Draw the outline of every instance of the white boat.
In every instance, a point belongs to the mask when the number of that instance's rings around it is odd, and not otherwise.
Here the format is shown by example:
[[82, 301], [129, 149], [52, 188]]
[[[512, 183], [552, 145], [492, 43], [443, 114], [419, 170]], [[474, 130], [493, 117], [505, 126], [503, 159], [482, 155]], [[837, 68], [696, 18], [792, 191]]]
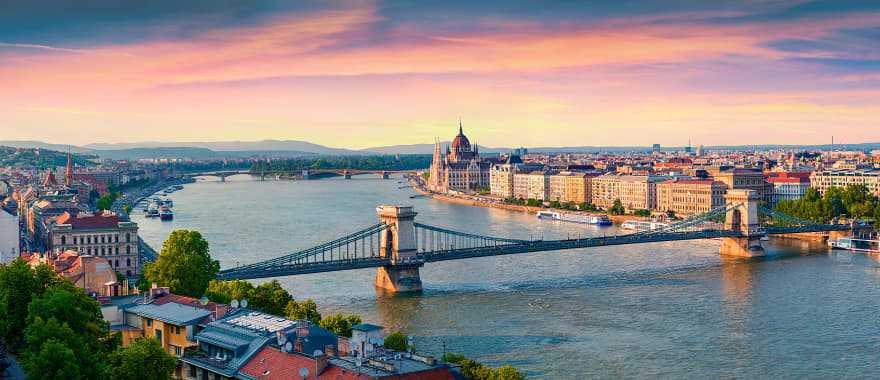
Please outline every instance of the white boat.
[[160, 219], [164, 221], [169, 220], [173, 220], [174, 214], [172, 210], [168, 207], [164, 206], [159, 209], [159, 215]]
[[829, 240], [828, 245], [833, 249], [843, 249], [853, 251], [873, 253], [874, 254], [880, 253], [880, 240], [859, 239], [846, 237], [842, 237], [837, 239]]
[[162, 198], [164, 199], [160, 199], [158, 203], [159, 207], [163, 207], [173, 208], [173, 202], [171, 199], [167, 198]]
[[159, 207], [157, 203], [153, 202], [152, 201], [149, 205], [145, 214], [146, 217], [150, 218], [155, 217], [159, 217]]
[[603, 215], [572, 214], [568, 213], [551, 211], [537, 211], [536, 216], [540, 219], [544, 219], [564, 221], [584, 224], [601, 225], [611, 225], [612, 221], [607, 216]]
[[631, 220], [623, 223], [621, 226], [624, 229], [640, 231], [652, 231], [664, 228], [668, 226], [668, 224], [659, 222], [649, 221], [645, 221]]

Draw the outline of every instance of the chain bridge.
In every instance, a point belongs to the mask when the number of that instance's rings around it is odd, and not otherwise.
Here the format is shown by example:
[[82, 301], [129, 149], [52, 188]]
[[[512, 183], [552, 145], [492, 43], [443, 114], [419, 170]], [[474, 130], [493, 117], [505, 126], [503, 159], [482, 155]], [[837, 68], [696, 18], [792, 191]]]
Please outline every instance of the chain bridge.
[[394, 292], [422, 290], [419, 269], [430, 262], [523, 253], [618, 245], [720, 238], [722, 242], [720, 250], [721, 255], [744, 257], [763, 256], [761, 238], [767, 235], [814, 232], [834, 232], [845, 233], [853, 228], [849, 225], [812, 223], [762, 207], [753, 190], [730, 190], [726, 196], [726, 205], [654, 230], [609, 236], [552, 240], [527, 240], [479, 235], [415, 222], [416, 213], [410, 206], [380, 206], [376, 208], [380, 222], [374, 225], [335, 240], [301, 251], [264, 261], [222, 270], [217, 277], [224, 279], [253, 279], [377, 267], [375, 286]]

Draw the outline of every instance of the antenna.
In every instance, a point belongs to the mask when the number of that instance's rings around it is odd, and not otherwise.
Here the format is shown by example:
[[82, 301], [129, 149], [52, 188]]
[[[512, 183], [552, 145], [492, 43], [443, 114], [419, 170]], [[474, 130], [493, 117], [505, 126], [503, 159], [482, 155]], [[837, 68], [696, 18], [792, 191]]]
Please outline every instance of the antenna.
[[248, 304], [248, 301], [246, 299], [242, 299], [240, 302], [240, 307], [245, 308], [247, 308]]
[[204, 306], [205, 304], [206, 306], [209, 301], [209, 299], [205, 296], [204, 296], [199, 299], [199, 303]]
[[284, 344], [284, 348], [285, 352], [291, 352], [293, 349], [293, 344], [289, 341]]
[[302, 367], [299, 369], [299, 373], [302, 378], [305, 379], [308, 377], [309, 373], [309, 372], [308, 368], [304, 367]]
[[234, 299], [230, 302], [230, 306], [233, 308], [238, 308], [239, 306], [239, 301], [235, 299]]

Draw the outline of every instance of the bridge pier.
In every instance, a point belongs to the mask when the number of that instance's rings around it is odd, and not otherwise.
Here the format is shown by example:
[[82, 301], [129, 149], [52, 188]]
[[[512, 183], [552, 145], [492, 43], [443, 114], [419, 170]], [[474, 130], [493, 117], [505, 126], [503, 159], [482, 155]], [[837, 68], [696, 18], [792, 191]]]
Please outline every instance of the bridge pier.
[[390, 177], [389, 173], [385, 171], [382, 171], [381, 174], [381, 178], [384, 179], [389, 179]]
[[724, 198], [728, 204], [739, 204], [740, 206], [732, 209], [727, 212], [724, 225], [724, 229], [740, 232], [743, 236], [722, 238], [722, 243], [720, 250], [720, 255], [747, 258], [760, 257], [766, 255], [760, 239], [767, 234], [760, 228], [760, 224], [758, 207], [760, 199], [754, 190], [734, 189], [728, 191]]
[[351, 179], [352, 177], [351, 173], [347, 172], [349, 171], [344, 171], [343, 173], [344, 179]]
[[764, 249], [761, 243], [760, 237], [739, 237], [737, 238], [722, 238], [722, 243], [720, 249], [720, 254], [723, 256], [728, 256], [746, 258], [760, 257], [765, 255]]
[[380, 255], [390, 258], [391, 264], [378, 268], [375, 280], [375, 287], [391, 292], [418, 292], [422, 290], [419, 268], [424, 264], [414, 260], [418, 252], [415, 232], [414, 219], [417, 213], [413, 211], [411, 206], [399, 206], [381, 205], [376, 210], [381, 221], [391, 227], [382, 231], [380, 238]]

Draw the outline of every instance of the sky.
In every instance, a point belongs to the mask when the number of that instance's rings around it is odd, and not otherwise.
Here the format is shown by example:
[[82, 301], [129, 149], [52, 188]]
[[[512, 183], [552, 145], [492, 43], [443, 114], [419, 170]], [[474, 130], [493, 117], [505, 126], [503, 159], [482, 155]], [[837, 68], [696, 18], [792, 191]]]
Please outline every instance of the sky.
[[265, 1], [261, 0], [119, 1], [115, 0], [25, 1], [0, 0], [0, 139], [28, 139], [71, 144], [153, 141], [303, 140], [334, 147], [357, 148], [449, 140], [456, 134], [459, 117], [470, 140], [484, 146], [685, 145], [716, 145], [776, 143], [806, 144], [841, 143], [880, 142], [880, 0], [834, 0], [462, 1]]

